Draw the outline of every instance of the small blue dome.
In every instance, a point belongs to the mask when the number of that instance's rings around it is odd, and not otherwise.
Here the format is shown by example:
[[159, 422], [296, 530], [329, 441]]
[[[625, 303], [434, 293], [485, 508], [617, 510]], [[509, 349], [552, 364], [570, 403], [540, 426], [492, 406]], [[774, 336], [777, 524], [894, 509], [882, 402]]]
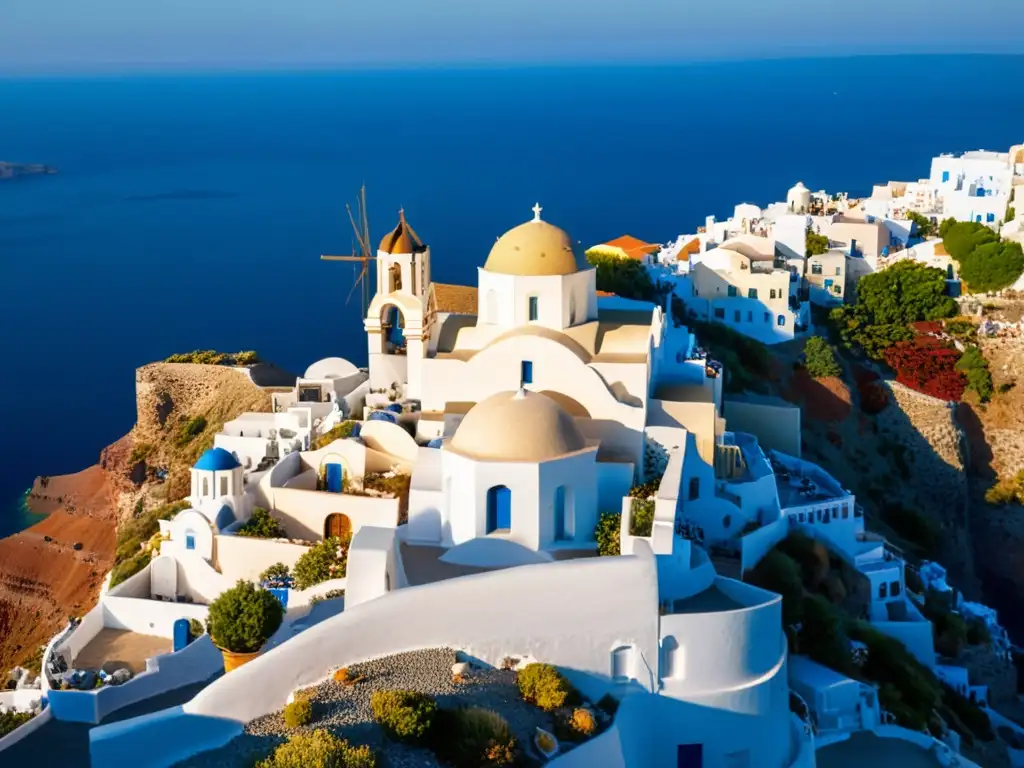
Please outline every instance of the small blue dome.
[[241, 466], [231, 453], [221, 448], [213, 448], [206, 451], [199, 459], [193, 468], [197, 470], [210, 471], [223, 471], [235, 469]]

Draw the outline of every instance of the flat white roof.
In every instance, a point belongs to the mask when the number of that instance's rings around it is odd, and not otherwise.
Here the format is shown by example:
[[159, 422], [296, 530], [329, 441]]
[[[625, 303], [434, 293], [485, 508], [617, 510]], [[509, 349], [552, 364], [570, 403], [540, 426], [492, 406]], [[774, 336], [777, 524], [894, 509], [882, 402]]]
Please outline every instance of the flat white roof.
[[804, 656], [791, 654], [788, 661], [790, 677], [816, 690], [825, 690], [825, 689], [851, 685], [858, 686], [858, 682], [829, 668], [819, 664]]

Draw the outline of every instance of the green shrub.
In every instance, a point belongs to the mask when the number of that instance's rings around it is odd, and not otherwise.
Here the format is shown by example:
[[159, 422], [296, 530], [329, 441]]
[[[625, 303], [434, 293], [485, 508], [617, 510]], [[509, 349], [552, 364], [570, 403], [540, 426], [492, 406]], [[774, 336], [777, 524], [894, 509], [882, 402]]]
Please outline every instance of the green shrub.
[[112, 588], [122, 583], [128, 579], [142, 571], [151, 561], [151, 553], [142, 551], [140, 548], [135, 554], [116, 564], [112, 569], [109, 587]]
[[391, 473], [379, 472], [365, 473], [363, 480], [363, 490], [371, 490], [396, 498], [401, 498], [407, 495], [411, 484], [411, 475], [400, 472]]
[[6, 735], [30, 720], [34, 717], [34, 713], [18, 712], [13, 712], [9, 711], [4, 713], [0, 714], [0, 738]]
[[434, 724], [435, 750], [442, 759], [456, 768], [474, 768], [491, 767], [496, 768], [514, 765], [517, 757], [517, 744], [508, 722], [499, 714], [491, 710], [478, 707], [469, 707], [450, 710], [439, 710]]
[[333, 537], [324, 540], [309, 548], [297, 561], [292, 570], [296, 589], [304, 590], [326, 581], [346, 577], [347, 559], [350, 537], [344, 540]]
[[799, 565], [790, 557], [777, 549], [772, 548], [753, 569], [744, 574], [744, 580], [754, 585], [781, 595], [783, 599], [783, 625], [792, 625], [800, 622], [803, 616], [803, 604], [804, 592]]
[[238, 536], [268, 539], [286, 538], [286, 531], [278, 520], [271, 516], [270, 511], [256, 506], [250, 518], [237, 532]]
[[804, 348], [805, 364], [808, 373], [812, 378], [838, 377], [842, 376], [842, 370], [836, 359], [833, 349], [824, 338], [817, 336], [812, 336], [807, 341]]
[[821, 255], [827, 253], [830, 247], [830, 240], [826, 235], [818, 234], [808, 227], [805, 237], [805, 256], [808, 258], [815, 255]]
[[653, 301], [656, 297], [657, 289], [645, 267], [641, 262], [632, 259], [609, 255], [591, 250], [586, 255], [587, 261], [596, 268], [596, 290], [606, 291], [625, 298], [647, 301]]
[[207, 426], [207, 421], [206, 417], [202, 415], [198, 415], [187, 420], [182, 426], [179, 431], [177, 442], [180, 447], [186, 445], [203, 432]]
[[371, 697], [371, 709], [374, 719], [389, 737], [396, 740], [411, 743], [423, 742], [430, 732], [437, 710], [435, 701], [430, 697], [420, 692], [409, 690], [391, 690], [389, 691], [375, 691]]
[[936, 226], [930, 219], [915, 211], [909, 211], [906, 217], [917, 225], [917, 235], [924, 239], [932, 236], [936, 234]]
[[991, 643], [991, 634], [986, 624], [982, 621], [978, 619], [973, 619], [967, 622], [967, 634], [966, 639], [968, 644], [973, 646], [988, 645]]
[[239, 580], [236, 585], [220, 594], [209, 606], [207, 630], [216, 646], [233, 653], [253, 653], [259, 651], [266, 642], [280, 626], [283, 620], [284, 610], [279, 600], [267, 590], [259, 589], [251, 582]]
[[947, 227], [943, 238], [943, 242], [946, 252], [963, 267], [965, 263], [980, 246], [997, 242], [999, 237], [995, 232], [985, 225], [975, 222], [956, 222]]
[[517, 673], [517, 684], [523, 699], [535, 705], [545, 711], [551, 711], [566, 705], [574, 693], [572, 686], [558, 670], [553, 665], [538, 663], [531, 663]]
[[721, 323], [696, 320], [687, 320], [687, 325], [708, 352], [709, 356], [723, 365], [724, 369], [726, 391], [733, 393], [748, 391], [767, 391], [767, 383], [772, 377], [771, 355], [765, 345]]
[[805, 598], [803, 605], [803, 617], [798, 637], [799, 650], [815, 661], [831, 668], [843, 674], [850, 674], [852, 665], [849, 640], [846, 634], [844, 618], [838, 609], [822, 595], [812, 595]]
[[298, 698], [285, 707], [283, 713], [283, 718], [287, 727], [293, 729], [309, 724], [312, 720], [313, 712], [313, 707], [312, 702], [305, 698]]
[[376, 768], [376, 759], [368, 746], [352, 746], [346, 740], [337, 737], [327, 731], [318, 729], [308, 733], [301, 733], [290, 736], [287, 742], [277, 747], [272, 756], [258, 763], [256, 768]]
[[336, 440], [344, 439], [351, 436], [358, 422], [351, 420], [347, 420], [340, 423], [327, 432], [321, 435], [314, 440], [312, 444], [312, 450], [317, 450], [328, 445]]
[[287, 565], [279, 562], [272, 565], [262, 572], [259, 577], [261, 582], [279, 583], [287, 580], [290, 576], [290, 571]]
[[174, 354], [164, 360], [168, 363], [180, 363], [237, 366], [252, 365], [261, 361], [255, 351], [243, 351], [231, 354], [218, 352], [214, 350], [196, 350], [191, 352]]
[[145, 460], [149, 456], [153, 449], [152, 445], [140, 443], [134, 446], [128, 462], [132, 465], [137, 464]]
[[621, 554], [621, 512], [602, 512], [599, 517], [595, 530], [595, 537], [599, 555], [604, 556], [616, 556]]
[[630, 520], [630, 536], [648, 537], [652, 534], [655, 511], [655, 501], [648, 499], [633, 498], [631, 502], [632, 514]]
[[959, 274], [970, 292], [974, 293], [996, 291], [1009, 287], [1019, 278], [1024, 270], [1024, 251], [1019, 243], [1010, 241], [986, 243], [977, 247], [961, 265]]

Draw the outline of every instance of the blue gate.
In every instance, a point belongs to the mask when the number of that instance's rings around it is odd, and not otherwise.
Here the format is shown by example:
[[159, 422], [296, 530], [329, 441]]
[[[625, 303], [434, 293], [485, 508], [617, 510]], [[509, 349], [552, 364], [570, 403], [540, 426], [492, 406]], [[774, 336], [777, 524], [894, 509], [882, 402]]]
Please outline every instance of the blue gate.
[[185, 618], [180, 618], [174, 622], [173, 629], [173, 651], [176, 652], [186, 648], [190, 641], [190, 631], [189, 620]]
[[326, 481], [327, 491], [333, 493], [342, 493], [343, 477], [342, 465], [338, 463], [330, 463], [326, 465]]

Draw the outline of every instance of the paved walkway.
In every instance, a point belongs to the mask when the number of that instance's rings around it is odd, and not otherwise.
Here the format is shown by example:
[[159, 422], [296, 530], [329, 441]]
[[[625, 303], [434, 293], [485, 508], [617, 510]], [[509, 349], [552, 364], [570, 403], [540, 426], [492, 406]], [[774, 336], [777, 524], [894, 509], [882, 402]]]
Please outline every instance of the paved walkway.
[[[80, 723], [72, 723], [53, 720], [17, 743], [0, 753], [0, 766], [29, 766], [33, 768], [83, 768], [89, 765], [89, 731], [96, 726]], [[102, 724], [107, 724], [151, 713], [187, 702], [213, 680], [180, 688], [124, 708], [112, 714]]]

